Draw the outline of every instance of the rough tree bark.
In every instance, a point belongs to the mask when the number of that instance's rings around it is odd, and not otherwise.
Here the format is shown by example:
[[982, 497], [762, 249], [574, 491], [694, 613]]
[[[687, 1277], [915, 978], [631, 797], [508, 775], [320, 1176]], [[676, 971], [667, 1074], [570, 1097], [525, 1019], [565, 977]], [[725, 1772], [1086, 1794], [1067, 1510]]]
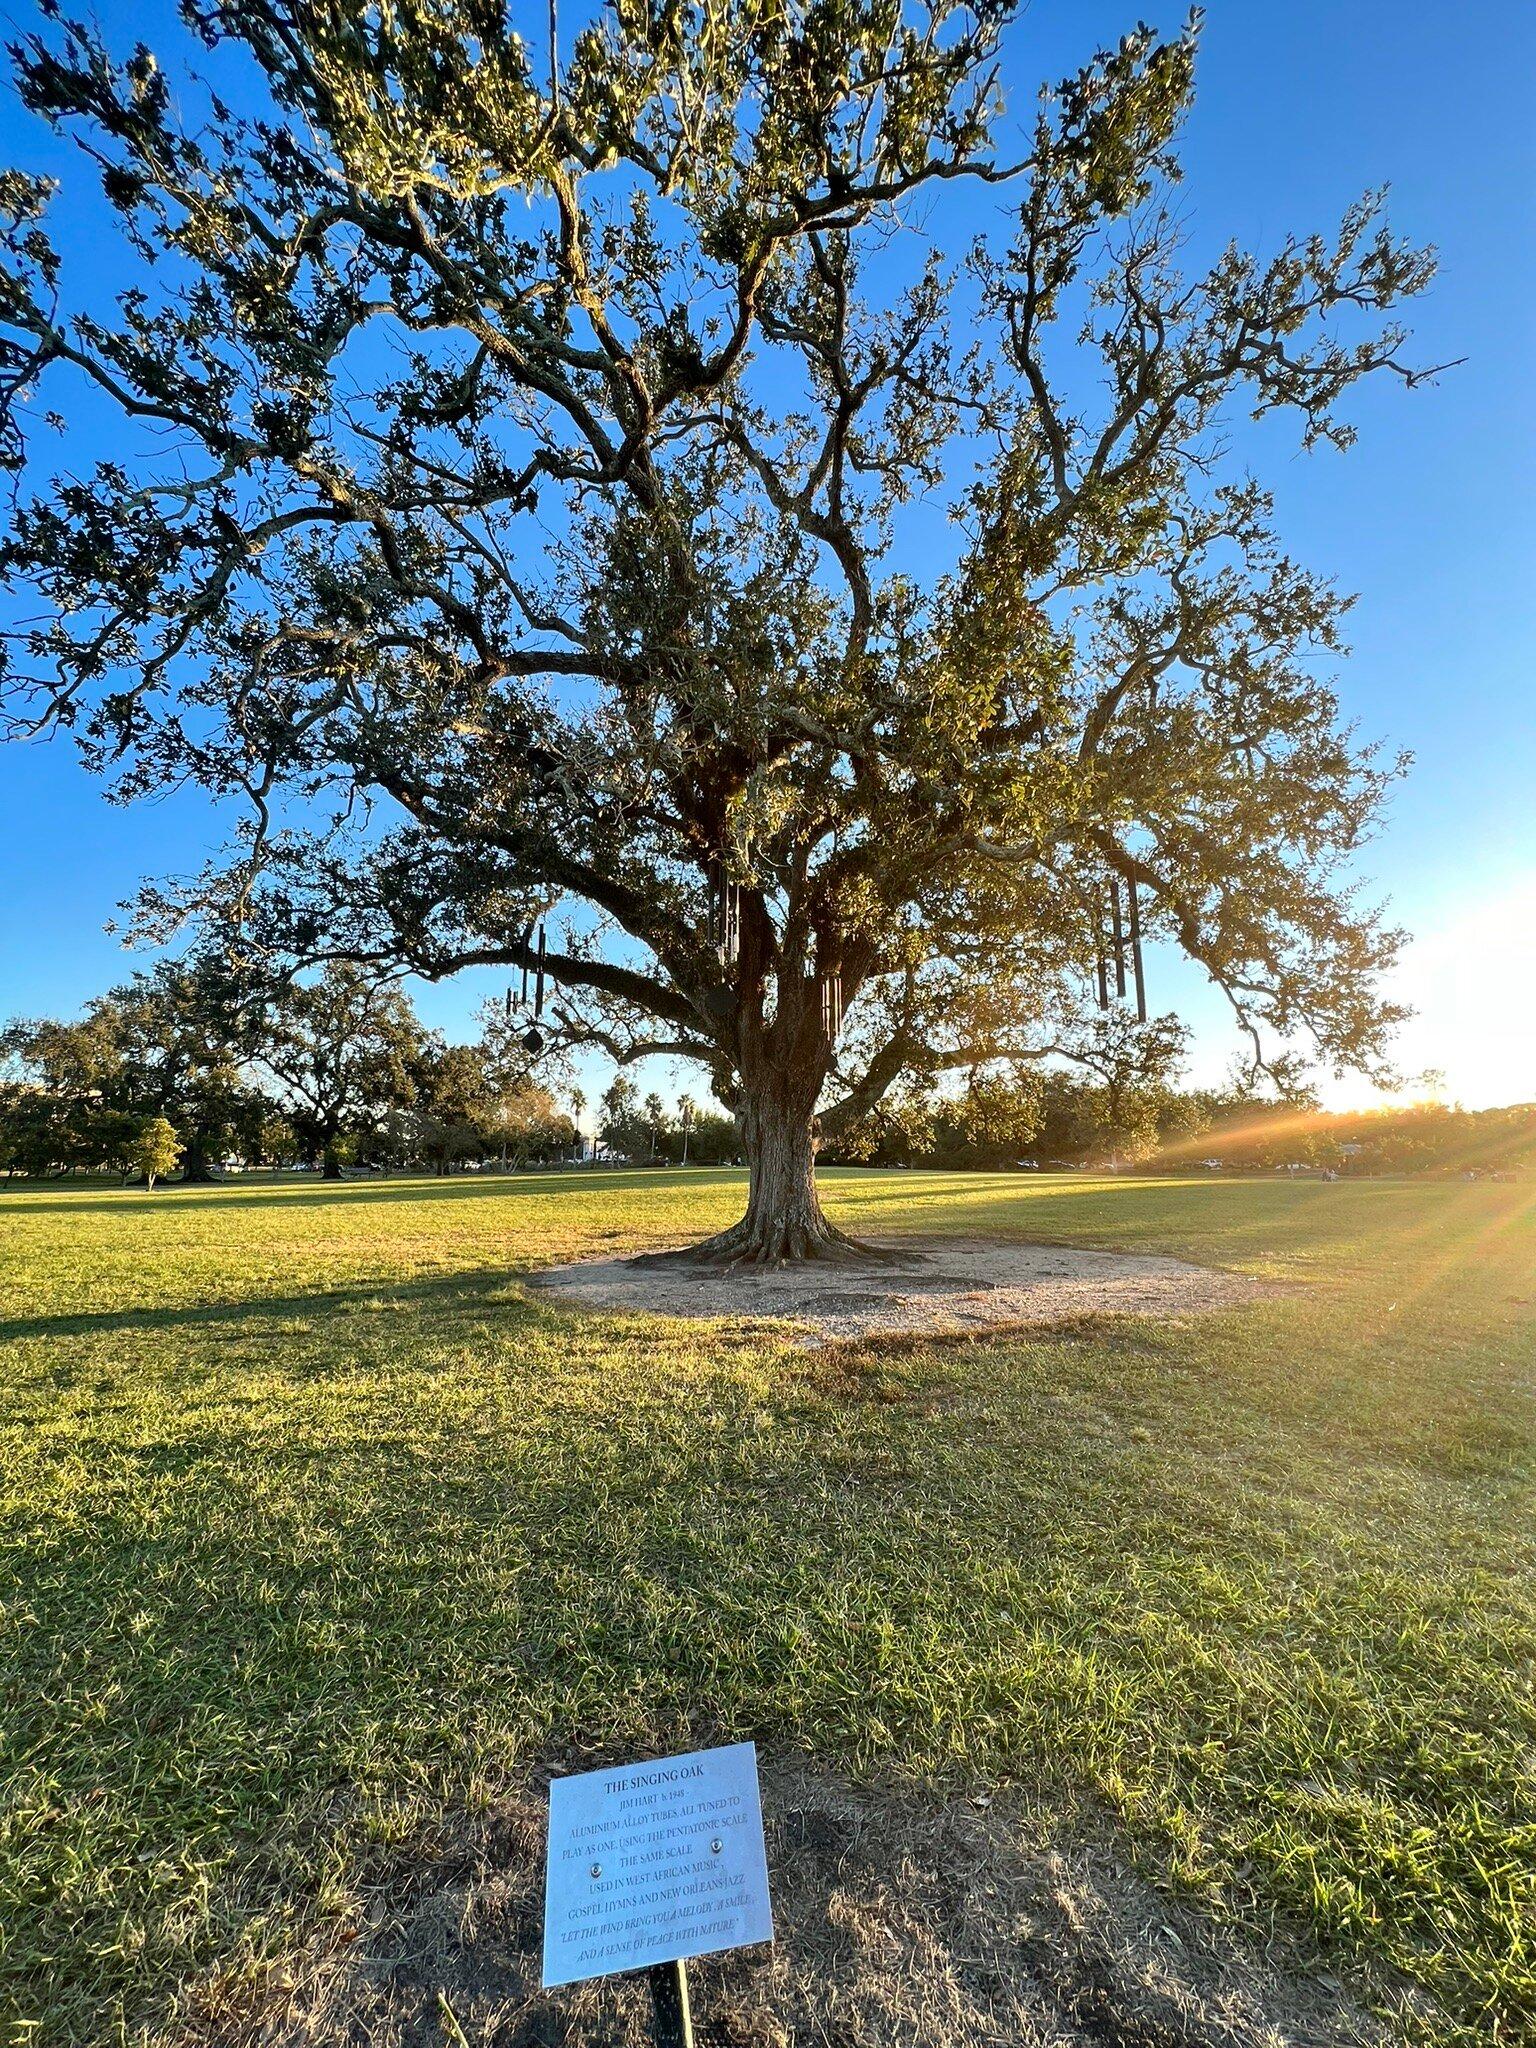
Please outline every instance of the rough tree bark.
[[736, 1113], [750, 1172], [747, 1211], [737, 1224], [699, 1244], [688, 1256], [713, 1264], [770, 1266], [799, 1261], [855, 1259], [878, 1256], [872, 1249], [838, 1229], [824, 1216], [814, 1173], [819, 1134], [816, 1108], [831, 1052], [808, 1008], [797, 1015], [780, 1015], [770, 1027], [757, 1022], [741, 1060], [742, 1088]]

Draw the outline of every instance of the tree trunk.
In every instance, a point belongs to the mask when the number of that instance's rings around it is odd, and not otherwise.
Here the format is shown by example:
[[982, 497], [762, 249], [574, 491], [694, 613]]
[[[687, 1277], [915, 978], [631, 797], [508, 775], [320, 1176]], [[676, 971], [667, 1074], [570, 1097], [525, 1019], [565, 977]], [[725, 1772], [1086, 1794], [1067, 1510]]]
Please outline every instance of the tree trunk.
[[334, 1141], [328, 1141], [323, 1151], [322, 1178], [326, 1180], [339, 1181], [342, 1177], [341, 1163], [338, 1149]]
[[215, 1184], [218, 1178], [212, 1170], [203, 1141], [193, 1138], [188, 1141], [182, 1163], [182, 1181], [187, 1184]]
[[869, 1248], [835, 1228], [823, 1214], [814, 1175], [817, 1140], [814, 1085], [795, 1075], [769, 1074], [747, 1092], [738, 1116], [750, 1171], [748, 1204], [745, 1216], [733, 1227], [703, 1242], [690, 1256], [714, 1263], [733, 1265], [774, 1265], [815, 1260], [843, 1260], [872, 1255]]

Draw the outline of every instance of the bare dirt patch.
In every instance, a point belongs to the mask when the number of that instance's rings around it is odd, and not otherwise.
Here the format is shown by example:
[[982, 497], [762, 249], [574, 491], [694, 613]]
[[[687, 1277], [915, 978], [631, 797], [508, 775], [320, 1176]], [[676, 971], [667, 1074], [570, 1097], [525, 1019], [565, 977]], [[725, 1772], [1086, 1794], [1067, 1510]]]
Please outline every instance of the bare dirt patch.
[[[904, 1785], [861, 1788], [797, 1762], [765, 1760], [763, 1778], [777, 1933], [775, 1944], [694, 1963], [690, 1971], [701, 2048], [1171, 2048], [1372, 2048], [1390, 2038], [1316, 1958], [1276, 1946], [1260, 1957], [1129, 1873], [1106, 1838], [1058, 1847], [1041, 1817], [1016, 1795], [946, 1798]], [[221, 2002], [177, 2034], [183, 2048], [394, 2048], [650, 2048], [649, 1998], [639, 1977], [607, 1979], [546, 1994], [539, 1990], [544, 1801], [536, 1784], [427, 1860], [397, 1864], [354, 1901], [357, 1923], [274, 1973], [257, 2001], [238, 2012]]]
[[1007, 1326], [1052, 1323], [1103, 1314], [1173, 1316], [1240, 1303], [1268, 1291], [1260, 1281], [1163, 1256], [996, 1240], [925, 1239], [888, 1246], [879, 1260], [726, 1271], [673, 1258], [596, 1259], [554, 1267], [535, 1276], [534, 1286], [587, 1307], [622, 1308], [681, 1318], [734, 1318], [782, 1320], [798, 1325], [811, 1343], [884, 1334], [958, 1333]]

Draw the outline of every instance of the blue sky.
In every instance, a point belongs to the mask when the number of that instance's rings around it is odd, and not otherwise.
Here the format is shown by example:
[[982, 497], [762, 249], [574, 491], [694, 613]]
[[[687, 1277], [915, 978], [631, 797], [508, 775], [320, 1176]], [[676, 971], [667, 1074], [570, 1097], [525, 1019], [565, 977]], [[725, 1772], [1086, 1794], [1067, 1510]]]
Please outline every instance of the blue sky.
[[[1390, 182], [1394, 225], [1440, 250], [1441, 277], [1412, 311], [1421, 360], [1467, 359], [1430, 389], [1370, 388], [1353, 405], [1360, 443], [1348, 454], [1295, 455], [1292, 442], [1255, 436], [1254, 460], [1277, 493], [1283, 533], [1297, 557], [1361, 594], [1349, 626], [1354, 651], [1339, 678], [1349, 715], [1417, 760], [1361, 870], [1414, 935], [1397, 987], [1422, 1012], [1403, 1038], [1404, 1064], [1443, 1070], [1447, 1092], [1471, 1104], [1536, 1097], [1536, 718], [1533, 702], [1536, 430], [1536, 278], [1529, 258], [1536, 221], [1536, 10], [1523, 0], [1480, 5], [1217, 1], [1208, 9], [1196, 109], [1185, 140], [1183, 203], [1197, 254], [1232, 238], [1266, 250], [1291, 229], [1328, 228], [1364, 187]], [[225, 835], [196, 795], [114, 810], [62, 745], [0, 748], [0, 1014], [71, 1011], [134, 965], [102, 928], [142, 876], [192, 869]], [[1130, 8], [1037, 0], [1010, 41], [1011, 108], [1027, 122], [1038, 83], [1076, 69], [1096, 44], [1134, 25]], [[1235, 1048], [1221, 1003], [1190, 967], [1164, 955], [1153, 963], [1153, 999], [1197, 1026], [1196, 1075], [1218, 1079]], [[84, 182], [87, 173], [8, 99], [0, 104], [0, 156]], [[482, 976], [419, 992], [423, 1015], [446, 1030], [467, 1033], [477, 1001], [502, 979]], [[165, 5], [103, 0], [96, 12], [114, 43], [161, 42]], [[79, 232], [67, 239], [76, 293], [114, 268]], [[1361, 1098], [1347, 1082], [1328, 1091], [1336, 1102]], [[12, 0], [9, 21], [25, 26], [29, 10]]]

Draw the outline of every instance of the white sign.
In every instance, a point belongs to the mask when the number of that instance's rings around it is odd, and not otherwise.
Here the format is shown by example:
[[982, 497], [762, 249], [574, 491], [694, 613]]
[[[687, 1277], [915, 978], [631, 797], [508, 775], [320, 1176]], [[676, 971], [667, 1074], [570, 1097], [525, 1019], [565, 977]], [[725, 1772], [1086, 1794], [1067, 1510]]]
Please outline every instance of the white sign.
[[773, 1939], [755, 1745], [742, 1743], [686, 1755], [555, 1779], [550, 1787], [543, 1982], [548, 1987]]

